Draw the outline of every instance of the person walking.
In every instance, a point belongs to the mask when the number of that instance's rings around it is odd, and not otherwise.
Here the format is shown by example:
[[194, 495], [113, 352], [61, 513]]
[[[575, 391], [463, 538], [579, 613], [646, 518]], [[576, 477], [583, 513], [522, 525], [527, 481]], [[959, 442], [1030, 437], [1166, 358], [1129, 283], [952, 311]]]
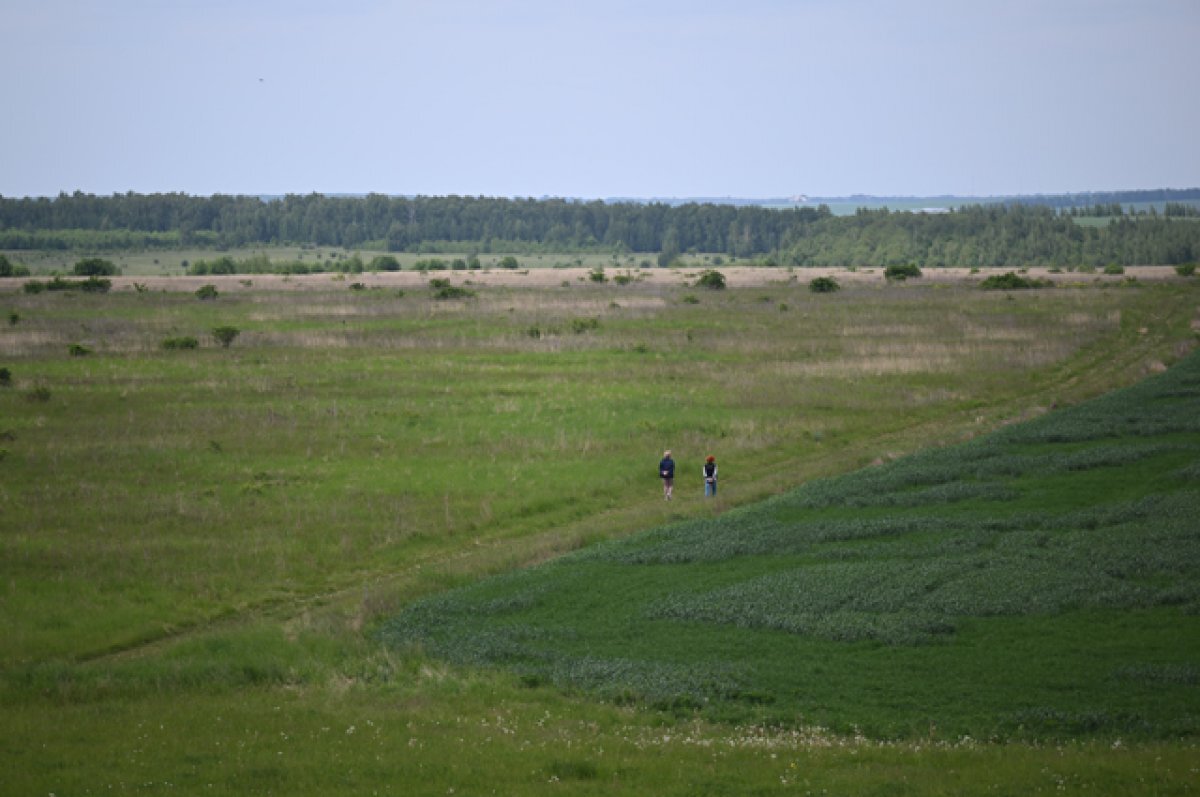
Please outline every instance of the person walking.
[[703, 472], [706, 497], [715, 497], [717, 492], [717, 467], [714, 456], [709, 455], [703, 466]]
[[664, 500], [671, 500], [672, 496], [675, 465], [674, 460], [672, 459], [670, 450], [666, 450], [659, 464], [659, 475], [663, 482], [664, 496]]

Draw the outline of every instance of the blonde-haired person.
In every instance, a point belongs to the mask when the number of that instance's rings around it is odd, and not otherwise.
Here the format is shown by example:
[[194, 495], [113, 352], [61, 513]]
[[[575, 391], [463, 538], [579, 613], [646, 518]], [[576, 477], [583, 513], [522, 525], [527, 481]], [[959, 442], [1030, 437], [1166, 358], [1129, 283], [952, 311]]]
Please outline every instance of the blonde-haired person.
[[665, 450], [659, 465], [659, 475], [663, 482], [664, 496], [664, 500], [671, 500], [672, 496], [675, 466], [675, 463], [671, 456], [671, 450]]

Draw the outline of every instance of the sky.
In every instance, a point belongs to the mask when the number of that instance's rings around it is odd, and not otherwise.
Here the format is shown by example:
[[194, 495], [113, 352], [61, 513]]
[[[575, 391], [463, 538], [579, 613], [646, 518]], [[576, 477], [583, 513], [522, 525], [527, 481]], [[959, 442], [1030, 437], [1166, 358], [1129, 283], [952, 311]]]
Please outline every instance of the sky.
[[56, 196], [59, 192], [232, 194], [357, 193], [585, 198], [1006, 195], [1200, 186], [1200, 87], [1197, 83], [1200, 0], [509, 0], [0, 0], [0, 94], [6, 114], [0, 129], [0, 196]]

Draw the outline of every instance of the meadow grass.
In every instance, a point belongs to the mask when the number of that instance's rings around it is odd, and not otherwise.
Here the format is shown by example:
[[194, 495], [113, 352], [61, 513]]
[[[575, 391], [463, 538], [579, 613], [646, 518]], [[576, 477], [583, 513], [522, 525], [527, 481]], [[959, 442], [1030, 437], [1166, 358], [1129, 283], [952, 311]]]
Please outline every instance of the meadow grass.
[[[427, 291], [351, 291], [334, 282], [301, 295], [252, 289], [202, 303], [190, 291], [67, 296], [0, 291], [0, 307], [20, 320], [0, 329], [0, 364], [11, 371], [11, 384], [0, 387], [0, 613], [7, 629], [0, 647], [1, 735], [10, 793], [150, 790], [188, 772], [253, 791], [328, 792], [327, 731], [371, 707], [406, 746], [396, 724], [443, 729], [445, 738], [418, 756], [369, 749], [351, 763], [353, 786], [412, 793], [427, 781], [445, 787], [469, 768], [455, 762], [485, 734], [447, 731], [507, 710], [529, 731], [545, 708], [620, 729], [596, 736], [588, 722], [562, 718], [552, 738], [517, 735], [488, 762], [496, 774], [473, 792], [521, 793], [554, 778], [576, 790], [603, 790], [614, 778], [636, 790], [684, 793], [780, 779], [758, 750], [730, 754], [757, 773], [747, 782], [697, 744], [623, 745], [625, 728], [677, 728], [676, 711], [607, 706], [505, 675], [445, 667], [415, 651], [398, 657], [372, 641], [371, 628], [418, 598], [649, 527], [719, 514], [806, 481], [964, 438], [1130, 382], [1178, 358], [1192, 342], [1196, 293], [1185, 283], [1130, 290], [1066, 289], [1010, 298], [952, 286], [857, 287], [819, 298], [795, 283], [699, 294], [678, 284], [573, 284], [568, 288], [481, 288], [473, 300], [438, 303]], [[276, 735], [277, 705], [308, 745], [286, 763], [260, 741]], [[653, 467], [667, 446], [683, 464], [676, 502], [663, 502]], [[699, 463], [708, 452], [718, 456], [724, 481], [716, 501], [700, 499]], [[733, 715], [695, 731], [716, 746], [736, 735]], [[913, 754], [897, 748], [889, 763], [857, 785], [883, 788], [889, 766], [913, 766]], [[119, 732], [175, 717], [152, 746]], [[1113, 782], [1123, 782], [1162, 749], [1146, 743]], [[598, 760], [596, 740], [624, 751], [620, 767]], [[818, 781], [834, 787], [841, 751], [822, 763]], [[208, 334], [222, 324], [242, 330], [228, 350]], [[163, 350], [164, 338], [196, 336], [197, 350]], [[1177, 671], [1152, 663], [1131, 680], [1160, 680]], [[525, 742], [547, 744], [532, 764], [514, 753]], [[1014, 752], [979, 752], [978, 773]], [[1107, 748], [1084, 745], [1071, 754], [1096, 763]], [[238, 717], [236, 734], [210, 719]], [[68, 356], [72, 343], [92, 350], [85, 358]], [[249, 753], [218, 755], [226, 742]]]
[[[452, 245], [446, 253], [383, 252], [374, 250], [321, 246], [254, 246], [234, 247], [218, 251], [202, 248], [190, 248], [100, 253], [93, 255], [112, 262], [123, 275], [137, 277], [182, 275], [189, 265], [202, 261], [210, 262], [226, 256], [238, 261], [264, 257], [274, 263], [300, 263], [334, 272], [342, 264], [356, 257], [368, 268], [374, 258], [385, 254], [394, 258], [403, 270], [419, 268], [421, 262], [442, 261], [449, 272], [455, 260], [477, 259], [481, 269], [497, 269], [507, 253], [480, 253], [476, 244], [465, 244], [457, 252]], [[593, 251], [574, 253], [541, 253], [513, 255], [521, 268], [582, 268], [611, 270], [610, 276], [655, 264], [655, 255]], [[70, 250], [4, 250], [4, 254], [13, 262], [26, 266], [34, 276], [72, 273], [76, 262], [90, 255]], [[688, 257], [700, 264], [723, 264], [736, 260], [726, 255], [696, 254]]]

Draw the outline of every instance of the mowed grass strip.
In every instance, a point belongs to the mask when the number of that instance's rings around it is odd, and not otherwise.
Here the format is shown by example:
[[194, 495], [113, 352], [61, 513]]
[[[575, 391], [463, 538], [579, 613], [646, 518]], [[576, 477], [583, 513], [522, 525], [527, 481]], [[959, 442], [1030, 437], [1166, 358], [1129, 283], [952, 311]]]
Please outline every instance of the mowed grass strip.
[[383, 639], [461, 664], [505, 666], [530, 679], [583, 689], [618, 702], [637, 702], [739, 722], [810, 723], [881, 737], [1070, 738], [1175, 738], [1200, 732], [1200, 358], [1194, 354], [1160, 376], [1078, 407], [1061, 410], [951, 449], [925, 452], [835, 479], [821, 480], [769, 501], [710, 518], [680, 523], [574, 554], [555, 562], [421, 601], [384, 627]]

